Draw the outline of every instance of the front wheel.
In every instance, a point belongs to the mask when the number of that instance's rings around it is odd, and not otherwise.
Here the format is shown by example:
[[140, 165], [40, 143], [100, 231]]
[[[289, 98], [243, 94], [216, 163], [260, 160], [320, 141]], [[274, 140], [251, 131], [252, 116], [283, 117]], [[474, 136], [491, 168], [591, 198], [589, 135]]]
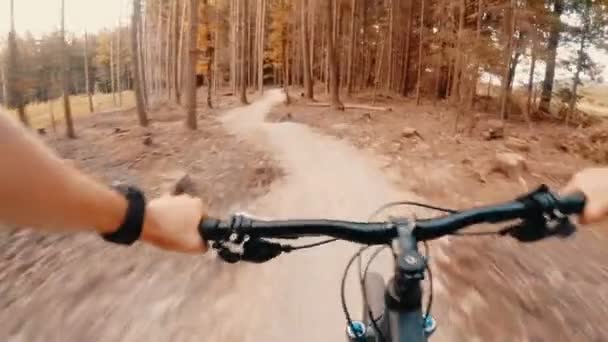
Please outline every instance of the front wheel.
[[365, 283], [363, 301], [363, 321], [368, 326], [372, 324], [372, 319], [377, 320], [381, 317], [384, 311], [384, 303], [385, 283], [383, 278], [379, 273], [373, 272], [368, 272], [365, 278]]

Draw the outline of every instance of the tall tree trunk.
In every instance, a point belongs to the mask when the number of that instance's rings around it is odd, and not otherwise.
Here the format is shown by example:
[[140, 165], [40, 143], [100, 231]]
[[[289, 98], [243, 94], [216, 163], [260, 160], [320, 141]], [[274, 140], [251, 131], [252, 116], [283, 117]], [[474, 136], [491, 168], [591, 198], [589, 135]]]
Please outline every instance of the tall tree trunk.
[[256, 25], [256, 32], [255, 39], [256, 43], [255, 54], [255, 62], [257, 82], [257, 87], [258, 91], [263, 94], [263, 85], [264, 77], [263, 73], [264, 59], [264, 39], [265, 17], [265, 0], [257, 0]]
[[313, 81], [311, 72], [310, 57], [310, 42], [308, 38], [308, 20], [307, 16], [308, 6], [308, 0], [302, 0], [301, 13], [301, 20], [302, 24], [301, 27], [302, 49], [303, 56], [302, 58], [304, 87], [305, 91], [305, 98], [312, 100], [314, 96], [313, 91]]
[[350, 38], [348, 56], [348, 61], [347, 84], [347, 96], [351, 96], [353, 88], [354, 78], [353, 74], [354, 72], [354, 62], [356, 50], [355, 51], [356, 39], [356, 24], [355, 22], [356, 18], [357, 4], [357, 0], [351, 0], [351, 9], [350, 32]]
[[[310, 60], [309, 62], [311, 70], [311, 74], [313, 82], [313, 93], [314, 91], [314, 86], [315, 76], [317, 80], [320, 78], [319, 72], [315, 74], [316, 68], [315, 69], [316, 53], [315, 45], [316, 39], [315, 41], [316, 36], [315, 31], [316, 33], [316, 25], [314, 25], [316, 17], [316, 0], [309, 0], [308, 5], [308, 26], [310, 33], [310, 55], [309, 53]], [[314, 23], [311, 28], [310, 23]]]
[[179, 16], [179, 0], [173, 0], [174, 10], [175, 16], [173, 22], [173, 36], [171, 48], [172, 52], [172, 79], [176, 102], [179, 104], [181, 101], [181, 93], [179, 87], [179, 62], [180, 64], [178, 53], [179, 45], [179, 41], [181, 37], [182, 33], [180, 30], [180, 22], [185, 21], [185, 18]]
[[587, 36], [590, 30], [590, 16], [591, 0], [585, 0], [583, 5], [584, 7], [582, 15], [583, 17], [583, 26], [581, 34], [579, 49], [578, 48], [577, 55], [576, 70], [574, 74], [568, 113], [565, 118], [565, 125], [568, 126], [570, 120], [573, 116], [575, 111], [577, 100], [577, 95], [578, 87], [580, 83], [580, 74], [583, 68], [583, 64], [585, 60], [584, 56], [586, 48]]
[[550, 112], [550, 104], [553, 92], [555, 73], [557, 50], [560, 38], [560, 35], [562, 28], [560, 17], [564, 9], [564, 0], [554, 0], [553, 5], [554, 5], [552, 22], [547, 45], [547, 53], [545, 75], [542, 87], [542, 91], [539, 110], [546, 112]]
[[266, 24], [267, 6], [267, 0], [262, 0], [262, 20], [260, 28], [261, 29], [260, 34], [261, 32], [260, 42], [259, 59], [261, 60], [259, 66], [258, 65], [259, 70], [257, 71], [262, 75], [257, 77], [259, 77], [260, 90], [263, 91], [264, 81], [264, 73], [265, 57], [266, 35], [266, 27], [265, 22]]
[[133, 0], [133, 7], [131, 31], [131, 46], [132, 50], [131, 52], [133, 67], [133, 84], [136, 107], [139, 123], [142, 127], [146, 127], [148, 124], [148, 119], [145, 110], [141, 79], [140, 76], [139, 54], [138, 47], [138, 29], [140, 28], [141, 12], [141, 4], [140, 0]]
[[[323, 20], [323, 26], [322, 33], [323, 31], [321, 46], [324, 47], [324, 52], [322, 66], [322, 72], [321, 70], [323, 80], [325, 84], [325, 95], [329, 95], [330, 91], [329, 70], [329, 56], [327, 48], [328, 44], [327, 40], [328, 36], [327, 32], [328, 28], [327, 20]], [[333, 0], [328, 0], [325, 2], [332, 1]]]
[[208, 0], [203, 0], [203, 4], [204, 8], [202, 12], [202, 17], [203, 23], [206, 27], [205, 37], [204, 37], [206, 49], [205, 54], [207, 65], [207, 72], [206, 76], [207, 80], [207, 93], [206, 102], [208, 108], [213, 108], [212, 101], [212, 85], [213, 71], [212, 69], [214, 52], [214, 48], [211, 43], [211, 36], [209, 14]]
[[187, 127], [194, 130], [197, 129], [197, 117], [196, 113], [197, 105], [197, 80], [196, 69], [198, 57], [198, 49], [197, 45], [198, 39], [199, 0], [190, 0], [190, 18], [189, 22], [190, 26], [189, 31], [189, 54], [187, 80], [187, 122], [186, 120]]
[[163, 2], [158, 0], [158, 16], [156, 37], [157, 41], [156, 53], [156, 68], [157, 92], [157, 96], [160, 96], [163, 89], [166, 89], [166, 86], [163, 80], [162, 64], [162, 56], [163, 46], [162, 42], [163, 24]]
[[219, 41], [220, 21], [220, 15], [219, 8], [215, 5], [215, 12], [214, 21], [215, 25], [214, 36], [214, 42], [213, 65], [213, 92], [217, 94], [218, 80], [219, 71], [218, 62]]
[[412, 29], [413, 13], [414, 7], [413, 0], [409, 0], [409, 4], [408, 15], [405, 33], [406, 37], [404, 53], [403, 81], [402, 80], [403, 86], [401, 90], [403, 95], [407, 95], [409, 87], [408, 86], [409, 75], [410, 55], [410, 50]]
[[121, 22], [121, 18], [119, 18], [119, 22], [117, 34], [116, 63], [116, 90], [118, 94], [118, 101], [119, 107], [123, 107], [122, 94], [122, 81], [121, 83], [122, 78], [121, 61], [122, 57], [121, 50], [121, 31], [122, 27]]
[[115, 73], [115, 55], [114, 42], [113, 38], [110, 38], [110, 74], [111, 88], [113, 104], [115, 106], [117, 106], [116, 92]]
[[393, 62], [394, 49], [393, 45], [394, 25], [394, 0], [388, 0], [389, 4], [389, 30], [387, 38], [388, 39], [387, 62], [387, 78], [385, 86], [386, 87], [386, 91], [390, 91], [392, 89], [393, 75], [393, 68], [394, 60]]
[[138, 51], [138, 57], [140, 76], [140, 82], [143, 100], [144, 104], [144, 108], [148, 108], [149, 103], [148, 96], [148, 84], [146, 75], [147, 69], [144, 64], [146, 60], [145, 55], [143, 51], [144, 47], [144, 35], [145, 25], [141, 17], [141, 8], [140, 11], [140, 17], [137, 37]]
[[165, 63], [166, 67], [165, 76], [167, 84], [167, 97], [169, 100], [173, 97], [174, 91], [173, 87], [174, 83], [173, 75], [174, 61], [173, 63], [174, 58], [173, 54], [174, 50], [173, 48], [174, 44], [173, 41], [175, 40], [173, 36], [174, 29], [177, 13], [176, 0], [171, 0], [169, 3], [169, 7], [168, 18], [166, 28], [166, 50], [165, 57], [166, 59]]
[[153, 89], [153, 81], [151, 51], [151, 44], [150, 46], [151, 38], [151, 24], [150, 9], [146, 5], [146, 11], [142, 23], [142, 27], [140, 35], [140, 52], [142, 53], [141, 64], [140, 64], [143, 70], [142, 75], [142, 80], [144, 83], [144, 100], [147, 108], [150, 104], [149, 99], [149, 94]]
[[509, 77], [511, 69], [511, 63], [513, 48], [513, 34], [514, 30], [515, 14], [514, 12], [517, 0], [511, 0], [510, 7], [506, 9], [505, 22], [505, 33], [506, 45], [504, 49], [504, 65], [502, 82], [501, 101], [501, 107], [500, 114], [501, 120], [505, 120], [508, 116], [507, 109], [510, 96], [510, 92]]
[[230, 79], [232, 92], [236, 93], [237, 87], [237, 64], [238, 52], [237, 48], [238, 44], [238, 15], [237, 9], [239, 0], [231, 0], [230, 3], [231, 16], [230, 21], [230, 50], [231, 54], [230, 67]]
[[[383, 35], [378, 35], [376, 46], [380, 46], [380, 50], [376, 53], [375, 64], [376, 70], [374, 74], [374, 83], [373, 81], [374, 86], [372, 100], [372, 105], [375, 105], [378, 88], [380, 84], [382, 77], [382, 71], [384, 63], [386, 51], [386, 39], [382, 39]], [[385, 35], [388, 33], [385, 30], [383, 33]]]
[[420, 94], [421, 96], [422, 78], [422, 74], [423, 64], [422, 55], [424, 40], [424, 20], [425, 0], [421, 0], [420, 24], [419, 41], [419, 47], [417, 73], [416, 103], [419, 106], [421, 101]]
[[176, 97], [177, 103], [181, 103], [181, 99], [182, 81], [184, 74], [183, 70], [184, 54], [183, 50], [185, 45], [184, 42], [186, 35], [185, 29], [188, 1], [189, 0], [183, 0], [181, 20], [180, 30], [179, 28], [180, 36], [178, 47], [177, 58], [176, 62], [177, 66], [177, 76], [176, 93]]
[[[444, 56], [444, 45], [443, 40], [441, 37], [438, 42], [438, 52], [434, 69], [435, 71], [435, 82], [434, 89], [435, 95], [433, 98], [433, 104], [435, 105], [437, 104], [437, 100], [441, 98], [441, 84], [443, 72], [442, 71], [442, 67]], [[437, 33], [442, 35], [443, 31], [443, 22], [440, 13], [437, 19]]]
[[71, 110], [69, 86], [70, 82], [70, 75], [68, 55], [68, 50], [67, 43], [65, 39], [65, 0], [62, 0], [61, 6], [61, 30], [62, 52], [62, 74], [63, 96], [64, 113], [65, 117], [66, 127], [66, 136], [72, 139], [76, 137], [74, 129]]
[[8, 92], [7, 79], [5, 70], [6, 68], [6, 63], [2, 63], [1, 65], [0, 63], [0, 79], [2, 83], [2, 103], [5, 105], [9, 104], [8, 103], [8, 96], [9, 98]]
[[88, 100], [88, 104], [90, 113], [93, 113], [94, 111], [93, 101], [92, 96], [90, 84], [89, 72], [89, 68], [88, 41], [88, 35], [86, 31], [85, 30], [84, 41], [84, 51], [83, 55], [84, 61], [85, 88], [85, 90], [87, 94]]
[[8, 39], [8, 46], [7, 77], [8, 103], [10, 108], [16, 108], [20, 120], [24, 125], [29, 127], [29, 120], [25, 111], [25, 101], [23, 91], [20, 80], [22, 69], [20, 64], [14, 20], [14, 0], [11, 0], [10, 5], [10, 10], [11, 30]]
[[464, 71], [464, 60], [463, 45], [466, 14], [466, 0], [459, 0], [459, 26], [457, 34], [457, 45], [456, 56], [452, 78], [452, 83], [450, 95], [451, 101], [460, 100], [461, 96], [461, 84], [463, 79], [462, 75]]
[[334, 22], [335, 0], [325, 0], [326, 5], [327, 31], [327, 49], [329, 73], [330, 94], [332, 106], [340, 110], [345, 109], [339, 98], [338, 67], [336, 59], [336, 54], [334, 36]]
[[[291, 101], [288, 89], [288, 79], [287, 75], [288, 71], [287, 50], [287, 37], [286, 28], [283, 28], [284, 31], [282, 36], [281, 43], [281, 48], [282, 70], [282, 82], [283, 90], [285, 94], [285, 104], [289, 105]], [[281, 0], [282, 5], [284, 0]]]
[[249, 15], [250, 7], [250, 0], [245, 0], [244, 7], [247, 7], [247, 14], [245, 18], [245, 55], [247, 56], [246, 73], [247, 87], [251, 87], [253, 83], [253, 79], [252, 56], [253, 56], [251, 28], [251, 15]]
[[531, 51], [531, 63], [528, 81], [527, 88], [527, 98], [526, 115], [526, 119], [530, 124], [530, 119], [532, 108], [532, 99], [534, 84], [534, 76], [536, 60], [537, 50], [537, 42], [538, 38], [537, 37], [536, 28], [533, 28], [534, 32], [532, 36], [532, 43], [533, 45]]
[[[467, 104], [467, 110], [473, 107], [474, 100], [477, 93], [477, 87], [479, 79], [479, 63], [477, 60], [474, 65], [474, 71], [473, 78], [471, 86], [471, 91], [468, 103]], [[484, 10], [484, 5], [483, 0], [478, 0], [477, 23], [476, 34], [477, 42], [481, 41], [481, 33], [482, 21]]]
[[240, 74], [241, 79], [239, 95], [239, 100], [241, 104], [248, 104], [246, 91], [247, 89], [247, 55], [246, 46], [247, 38], [245, 24], [247, 23], [248, 11], [248, 7], [247, 0], [238, 0], [243, 2], [241, 3], [242, 9], [241, 17], [239, 21], [240, 31]]

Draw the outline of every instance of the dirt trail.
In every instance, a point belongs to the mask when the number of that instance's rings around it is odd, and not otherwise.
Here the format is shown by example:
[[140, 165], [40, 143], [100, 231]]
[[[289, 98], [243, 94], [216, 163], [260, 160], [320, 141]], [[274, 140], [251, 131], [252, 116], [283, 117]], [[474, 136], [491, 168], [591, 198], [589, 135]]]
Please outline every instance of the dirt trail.
[[[306, 126], [290, 122], [278, 123], [264, 122], [265, 115], [274, 104], [280, 103], [284, 98], [280, 91], [269, 91], [258, 101], [249, 106], [233, 110], [225, 115], [224, 122], [229, 130], [251, 143], [255, 143], [270, 151], [285, 170], [286, 176], [283, 180], [274, 184], [269, 193], [254, 203], [249, 209], [252, 213], [268, 217], [281, 218], [310, 218], [319, 217], [364, 220], [376, 209], [386, 202], [407, 198], [416, 198], [412, 193], [400, 193], [386, 177], [373, 159], [343, 141], [319, 134]], [[254, 317], [261, 317], [253, 325], [258, 327], [248, 340], [295, 341], [338, 341], [344, 338], [344, 317], [340, 307], [339, 286], [343, 270], [349, 258], [357, 248], [354, 244], [337, 243], [333, 245], [282, 257], [273, 263], [257, 266], [255, 276], [260, 292], [255, 293]], [[352, 278], [349, 291], [349, 309], [358, 316], [360, 309], [360, 293]], [[386, 258], [380, 261], [379, 267], [386, 273], [390, 268], [391, 261]], [[242, 294], [234, 300], [243, 307]], [[263, 303], [268, 306], [261, 308], [257, 304]]]
[[[167, 253], [142, 244], [129, 248], [112, 246], [91, 235], [37, 235], [23, 230], [0, 238], [4, 262], [0, 264], [0, 341], [307, 341], [344, 341], [344, 320], [340, 305], [339, 289], [343, 268], [358, 246], [347, 243], [340, 243], [287, 255], [262, 265], [243, 264], [229, 265], [209, 254], [203, 257], [189, 256]], [[356, 149], [346, 142], [317, 133], [307, 126], [293, 123], [269, 123], [264, 121], [265, 114], [283, 98], [279, 91], [270, 91], [252, 105], [233, 109], [223, 116], [223, 125], [245, 143], [268, 151], [285, 171], [286, 176], [271, 185], [271, 190], [246, 208], [234, 207], [263, 216], [281, 218], [304, 218], [321, 217], [365, 220], [372, 211], [387, 201], [416, 198], [413, 194], [400, 192], [384, 174], [374, 157]], [[352, 278], [347, 287], [349, 308], [355, 318], [361, 313], [360, 292], [356, 282]], [[449, 335], [448, 320], [438, 311], [447, 306], [439, 292], [435, 299], [440, 328], [434, 341], [444, 341], [441, 335]], [[391, 261], [385, 254], [374, 268], [386, 274], [390, 271]], [[208, 145], [189, 145], [194, 152], [201, 148], [215, 149], [213, 141]], [[218, 191], [228, 184], [209, 184], [208, 191]], [[231, 167], [241, 170], [243, 166], [231, 161]], [[218, 178], [217, 183], [226, 182], [225, 178]], [[211, 162], [203, 158], [200, 163]]]

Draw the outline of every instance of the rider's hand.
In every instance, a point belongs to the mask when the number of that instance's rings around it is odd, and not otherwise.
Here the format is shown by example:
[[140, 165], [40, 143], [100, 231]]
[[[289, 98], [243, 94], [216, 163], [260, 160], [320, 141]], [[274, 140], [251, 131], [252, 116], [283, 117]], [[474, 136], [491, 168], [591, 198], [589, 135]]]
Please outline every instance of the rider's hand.
[[608, 217], [608, 168], [588, 168], [574, 175], [568, 185], [564, 188], [563, 193], [568, 194], [578, 192], [582, 192], [586, 197], [586, 203], [583, 215], [581, 217], [581, 223], [591, 223], [599, 221]]
[[198, 230], [198, 226], [205, 213], [202, 202], [199, 198], [195, 198], [188, 195], [180, 195], [178, 196], [164, 196], [153, 200], [149, 202], [146, 208], [143, 231], [141, 239], [158, 247], [169, 250], [187, 253], [201, 253], [207, 251], [207, 244], [200, 236]]

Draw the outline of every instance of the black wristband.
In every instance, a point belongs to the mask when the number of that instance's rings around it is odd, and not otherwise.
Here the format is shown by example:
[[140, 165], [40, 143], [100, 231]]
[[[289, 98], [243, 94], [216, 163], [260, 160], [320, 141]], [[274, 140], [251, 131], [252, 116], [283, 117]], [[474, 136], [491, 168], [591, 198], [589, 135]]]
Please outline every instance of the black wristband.
[[131, 245], [140, 238], [143, 227], [146, 203], [143, 193], [137, 188], [133, 186], [128, 186], [120, 185], [113, 188], [124, 195], [128, 202], [128, 206], [122, 223], [115, 232], [104, 234], [102, 234], [103, 239], [109, 242], [126, 245]]

